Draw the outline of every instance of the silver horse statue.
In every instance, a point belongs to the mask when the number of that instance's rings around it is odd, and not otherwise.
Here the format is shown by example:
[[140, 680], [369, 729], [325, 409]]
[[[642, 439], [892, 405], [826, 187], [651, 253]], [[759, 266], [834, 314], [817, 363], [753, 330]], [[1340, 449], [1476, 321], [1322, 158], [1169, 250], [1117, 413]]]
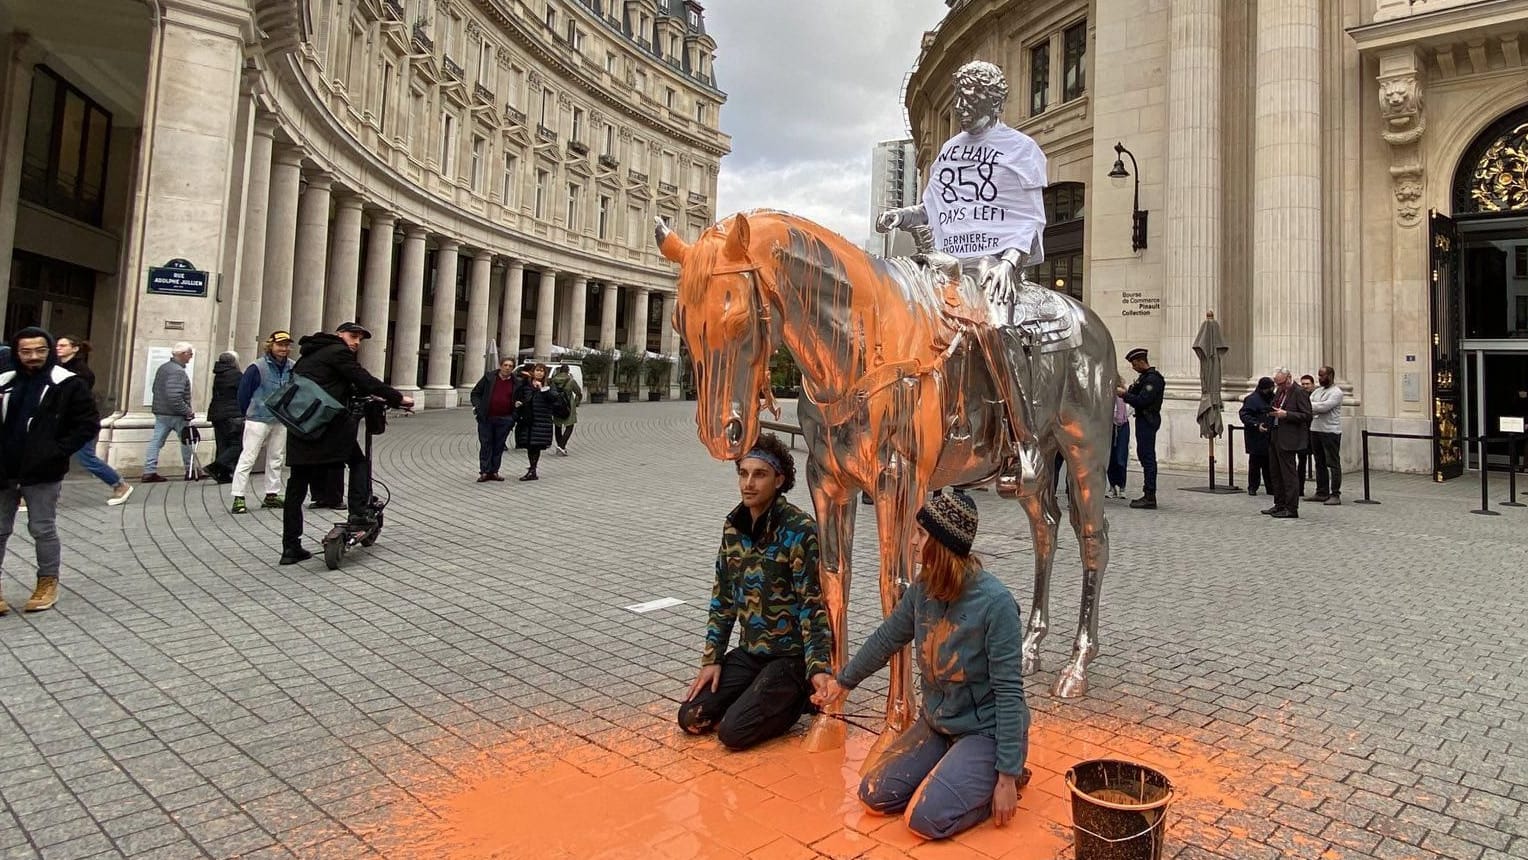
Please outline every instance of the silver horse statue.
[[[1059, 452], [1071, 469], [1071, 520], [1081, 543], [1085, 572], [1083, 605], [1070, 659], [1055, 683], [1056, 694], [1069, 697], [1086, 693], [1088, 664], [1097, 653], [1097, 607], [1107, 555], [1107, 529], [1103, 507], [1116, 371], [1113, 341], [1103, 322], [1090, 309], [1066, 296], [1051, 292], [1051, 314], [1039, 324], [1063, 349], [1036, 350], [1022, 374], [997, 385], [993, 373], [1019, 373], [996, 367], [977, 339], [990, 316], [978, 272], [954, 285], [945, 273], [912, 259], [875, 259], [836, 234], [800, 217], [778, 212], [755, 212], [730, 216], [687, 245], [660, 220], [656, 234], [663, 254], [681, 265], [674, 323], [694, 360], [698, 435], [713, 458], [735, 461], [755, 444], [761, 407], [769, 406], [768, 359], [783, 342], [801, 370], [803, 394], [797, 410], [808, 447], [806, 473], [820, 530], [820, 573], [834, 636], [835, 667], [847, 661], [846, 612], [858, 491], [874, 497], [881, 558], [879, 585], [883, 612], [890, 613], [916, 571], [908, 544], [919, 505], [934, 487], [986, 485], [998, 476], [1013, 447], [1002, 390], [1021, 389], [1029, 398], [1042, 463], [1051, 464]], [[1049, 626], [1048, 594], [1059, 517], [1053, 468], [1045, 468], [1017, 489], [1033, 534], [1036, 588], [1023, 651], [1025, 673], [1039, 669], [1039, 645]], [[883, 742], [908, 728], [916, 714], [906, 651], [893, 659]]]

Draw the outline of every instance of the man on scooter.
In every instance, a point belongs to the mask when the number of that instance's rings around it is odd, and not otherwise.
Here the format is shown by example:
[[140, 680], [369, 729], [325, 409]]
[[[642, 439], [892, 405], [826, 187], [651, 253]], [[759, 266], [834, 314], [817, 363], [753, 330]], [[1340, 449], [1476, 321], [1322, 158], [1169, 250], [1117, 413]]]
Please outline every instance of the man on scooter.
[[[337, 414], [321, 434], [311, 439], [289, 438], [287, 448], [288, 481], [284, 503], [282, 565], [291, 565], [312, 557], [312, 553], [302, 547], [303, 504], [310, 490], [333, 465], [349, 465], [350, 471], [348, 502], [350, 525], [362, 528], [370, 525], [368, 507], [372, 487], [369, 462], [357, 441], [358, 416], [348, 409]], [[371, 338], [371, 333], [357, 322], [343, 322], [334, 333], [318, 332], [299, 339], [300, 356], [291, 373], [310, 379], [341, 404], [357, 398], [377, 397], [393, 408], [412, 409], [413, 400], [374, 377], [360, 365], [355, 354], [363, 340]]]

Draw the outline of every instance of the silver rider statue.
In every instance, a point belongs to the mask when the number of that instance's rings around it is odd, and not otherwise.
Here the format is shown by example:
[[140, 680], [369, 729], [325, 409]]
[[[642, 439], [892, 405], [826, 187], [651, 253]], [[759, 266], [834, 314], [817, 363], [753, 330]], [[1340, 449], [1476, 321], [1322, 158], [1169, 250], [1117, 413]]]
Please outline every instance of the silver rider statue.
[[1048, 289], [1028, 281], [1023, 270], [1043, 261], [1042, 235], [1045, 225], [1043, 193], [1047, 181], [1045, 156], [1032, 138], [1001, 123], [1000, 116], [1009, 91], [1001, 69], [991, 63], [977, 60], [964, 65], [954, 74], [954, 110], [962, 130], [945, 143], [931, 165], [922, 204], [883, 212], [876, 223], [879, 233], [901, 228], [913, 232], [926, 263], [944, 273], [952, 291], [958, 292], [962, 272], [978, 283], [989, 304], [990, 325], [974, 327], [1006, 405], [1016, 457], [1005, 464], [998, 486], [1005, 496], [1017, 493], [1016, 480], [1032, 481], [1039, 467], [1029, 392], [1013, 390], [1015, 378], [1029, 378], [1033, 353], [1040, 346], [1029, 323], [1048, 314], [1052, 296]]

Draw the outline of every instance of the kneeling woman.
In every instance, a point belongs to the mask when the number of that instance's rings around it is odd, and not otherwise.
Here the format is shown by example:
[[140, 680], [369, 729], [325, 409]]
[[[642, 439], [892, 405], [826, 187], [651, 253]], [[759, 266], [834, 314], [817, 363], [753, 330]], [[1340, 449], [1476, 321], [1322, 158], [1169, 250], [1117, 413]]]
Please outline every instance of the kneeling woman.
[[869, 810], [882, 814], [903, 813], [909, 829], [927, 839], [953, 836], [992, 816], [999, 827], [1013, 818], [1026, 757], [1029, 717], [1021, 677], [1021, 629], [1018, 608], [1009, 591], [969, 553], [979, 522], [973, 499], [958, 490], [951, 494], [935, 493], [919, 512], [911, 547], [922, 568], [893, 611], [843, 670], [813, 698], [819, 706], [833, 703], [886, 664], [895, 653], [911, 641], [922, 678], [923, 700], [919, 720], [887, 748], [862, 780], [859, 797]]

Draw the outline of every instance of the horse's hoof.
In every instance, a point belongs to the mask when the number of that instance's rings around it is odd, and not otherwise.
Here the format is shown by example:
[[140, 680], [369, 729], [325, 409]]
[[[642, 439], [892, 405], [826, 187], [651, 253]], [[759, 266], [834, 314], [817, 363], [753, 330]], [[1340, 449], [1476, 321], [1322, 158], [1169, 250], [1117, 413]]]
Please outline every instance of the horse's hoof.
[[810, 753], [825, 752], [844, 748], [847, 726], [843, 721], [828, 714], [816, 714], [803, 742], [804, 749]]
[[1041, 670], [1041, 661], [1039, 655], [1025, 655], [1022, 661], [1021, 674], [1024, 676], [1030, 676]]
[[1088, 683], [1085, 671], [1069, 666], [1058, 677], [1051, 691], [1056, 697], [1066, 699], [1085, 697], [1088, 691]]
[[901, 732], [886, 728], [882, 732], [867, 754], [859, 772], [863, 776], [869, 773], [876, 765], [884, 753], [900, 736]]

